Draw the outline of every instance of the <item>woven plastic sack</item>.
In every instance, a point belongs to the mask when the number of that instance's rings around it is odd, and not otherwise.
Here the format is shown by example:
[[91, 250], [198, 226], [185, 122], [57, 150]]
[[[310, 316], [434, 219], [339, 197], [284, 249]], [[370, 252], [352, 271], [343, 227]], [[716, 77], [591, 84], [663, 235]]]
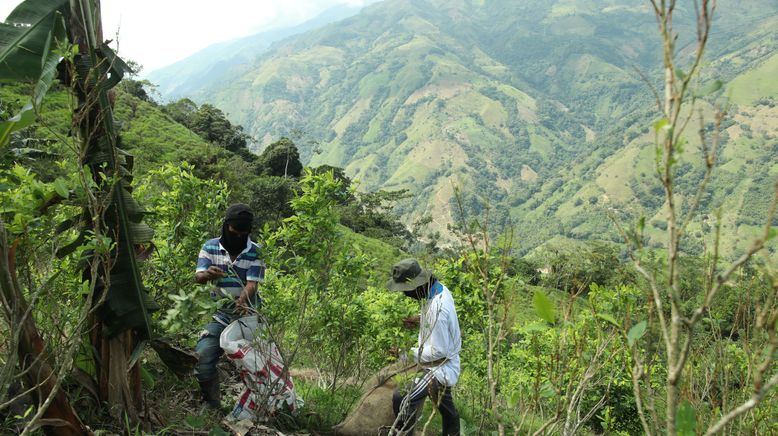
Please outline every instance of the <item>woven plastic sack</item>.
[[293, 412], [303, 404], [302, 399], [297, 396], [290, 376], [285, 372], [281, 356], [273, 342], [262, 337], [264, 329], [257, 316], [253, 315], [232, 322], [225, 328], [220, 337], [220, 345], [229, 359], [233, 361], [239, 369], [244, 388], [228, 418], [236, 420], [248, 419], [255, 421], [261, 418], [274, 415], [278, 411]]
[[409, 365], [405, 362], [398, 361], [380, 370], [365, 383], [366, 388], [358, 402], [354, 405], [344, 420], [333, 428], [334, 435], [343, 436], [371, 436], [386, 434], [383, 430], [390, 428], [395, 420], [392, 403], [393, 392], [402, 378], [406, 378], [415, 373], [417, 369], [415, 365]]

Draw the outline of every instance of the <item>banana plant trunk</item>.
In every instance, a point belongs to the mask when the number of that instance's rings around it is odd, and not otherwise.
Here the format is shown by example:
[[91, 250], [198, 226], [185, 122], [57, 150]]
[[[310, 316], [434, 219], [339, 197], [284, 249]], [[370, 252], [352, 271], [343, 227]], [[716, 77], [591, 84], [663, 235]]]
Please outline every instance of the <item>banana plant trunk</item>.
[[141, 382], [138, 362], [129, 368], [130, 356], [137, 343], [133, 337], [133, 333], [129, 331], [122, 333], [115, 337], [109, 337], [105, 333], [105, 326], [97, 320], [95, 329], [100, 332], [92, 342], [100, 357], [99, 361], [100, 365], [96, 365], [97, 371], [98, 393], [102, 401], [109, 405], [110, 412], [114, 414], [125, 414], [131, 422], [138, 422], [138, 411], [142, 409]]
[[[80, 48], [71, 71], [77, 72], [70, 87], [75, 90], [79, 103], [73, 115], [73, 120], [79, 131], [83, 149], [81, 165], [89, 167], [96, 184], [106, 190], [101, 194], [121, 200], [121, 184], [115, 180], [120, 169], [116, 163], [116, 133], [107, 129], [105, 124], [113, 122], [105, 119], [112, 116], [112, 97], [105, 85], [108, 79], [103, 69], [97, 67], [99, 63], [111, 62], [99, 49], [102, 43], [102, 32], [99, 0], [70, 0], [71, 11], [69, 28], [71, 41]], [[116, 334], [106, 324], [106, 318], [99, 316], [93, 316], [90, 339], [93, 347], [99, 398], [108, 406], [110, 413], [117, 418], [127, 417], [133, 423], [138, 422], [138, 412], [141, 408], [141, 385], [139, 363], [129, 367], [131, 355], [137, 344], [134, 332], [130, 329]], [[98, 269], [100, 276], [98, 282], [104, 285], [96, 287], [95, 304], [107, 304], [110, 297], [110, 272], [106, 266]], [[105, 232], [119, 245], [120, 231], [125, 230], [108, 222], [90, 222], [98, 232]], [[110, 156], [108, 165], [103, 165], [101, 160], [93, 158], [95, 154], [107, 151]], [[117, 214], [113, 206], [106, 211], [106, 215]], [[106, 178], [113, 183], [103, 183]], [[113, 257], [114, 262], [122, 261]]]

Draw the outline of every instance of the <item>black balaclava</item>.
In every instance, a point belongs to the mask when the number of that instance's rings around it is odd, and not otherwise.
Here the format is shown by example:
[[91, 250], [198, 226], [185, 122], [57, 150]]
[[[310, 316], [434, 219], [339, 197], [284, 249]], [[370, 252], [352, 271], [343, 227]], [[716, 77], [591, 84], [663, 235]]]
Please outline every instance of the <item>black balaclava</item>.
[[228, 226], [232, 226], [236, 231], [243, 232], [250, 232], [252, 227], [253, 215], [250, 209], [247, 205], [241, 203], [230, 206], [227, 210], [222, 228], [222, 232], [220, 240], [221, 245], [226, 249], [231, 256], [237, 256], [246, 248], [248, 240], [248, 233], [242, 236], [238, 236], [228, 230]]
[[404, 293], [407, 297], [412, 298], [418, 300], [422, 300], [428, 297], [430, 286], [437, 280], [433, 277], [431, 277], [428, 283], [426, 283], [412, 290], [408, 291], [404, 291]]

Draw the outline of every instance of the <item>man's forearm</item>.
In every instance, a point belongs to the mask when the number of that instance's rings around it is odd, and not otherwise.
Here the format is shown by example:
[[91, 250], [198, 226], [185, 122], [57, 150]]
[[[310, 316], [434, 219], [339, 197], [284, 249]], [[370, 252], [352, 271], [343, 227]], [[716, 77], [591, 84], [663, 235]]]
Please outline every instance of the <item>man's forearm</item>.
[[250, 281], [249, 280], [244, 288], [244, 292], [247, 296], [247, 297], [251, 298], [256, 294], [257, 290], [257, 282]]

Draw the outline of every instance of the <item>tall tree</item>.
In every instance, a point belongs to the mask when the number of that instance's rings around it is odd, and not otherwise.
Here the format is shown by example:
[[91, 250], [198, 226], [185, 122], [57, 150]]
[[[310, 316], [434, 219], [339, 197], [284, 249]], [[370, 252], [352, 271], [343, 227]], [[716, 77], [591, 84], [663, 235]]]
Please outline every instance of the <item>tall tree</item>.
[[300, 160], [298, 149], [292, 140], [282, 136], [278, 141], [272, 143], [263, 151], [258, 160], [258, 172], [263, 175], [267, 175], [281, 177], [292, 177], [297, 178], [301, 175], [303, 166]]

